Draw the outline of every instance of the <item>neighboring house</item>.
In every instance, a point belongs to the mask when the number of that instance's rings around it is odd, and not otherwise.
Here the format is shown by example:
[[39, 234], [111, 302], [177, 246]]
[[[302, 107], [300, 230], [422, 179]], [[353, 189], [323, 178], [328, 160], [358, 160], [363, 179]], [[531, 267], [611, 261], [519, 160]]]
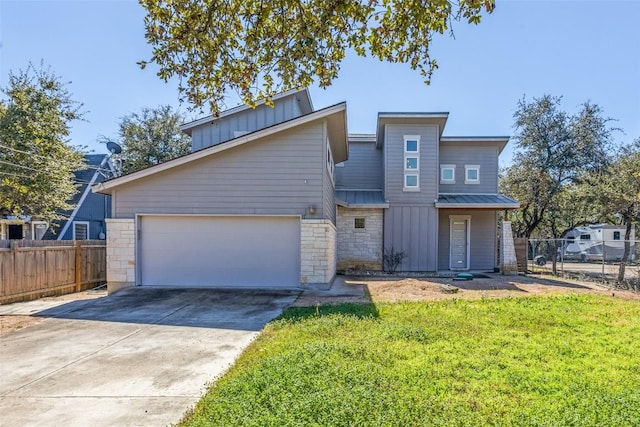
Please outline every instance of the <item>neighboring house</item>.
[[241, 107], [184, 125], [182, 129], [193, 138], [191, 154], [93, 186], [94, 191], [112, 196], [112, 219], [107, 221], [109, 291], [132, 285], [169, 286], [295, 287], [309, 283], [331, 283], [338, 267], [381, 268], [384, 248], [407, 253], [401, 271], [495, 269], [497, 262], [497, 210], [517, 208], [519, 203], [497, 194], [498, 157], [509, 138], [442, 138], [447, 113], [379, 113], [376, 135], [347, 135], [346, 103], [314, 111], [307, 90], [286, 92], [274, 98], [275, 106]]
[[113, 170], [108, 154], [88, 154], [84, 156], [87, 169], [74, 172], [75, 179], [78, 186], [78, 191], [69, 202], [75, 209], [59, 213], [65, 219], [53, 221], [43, 238], [47, 240], [72, 240], [105, 239], [106, 235], [105, 218], [111, 217], [111, 196], [91, 192], [91, 186], [113, 176]]

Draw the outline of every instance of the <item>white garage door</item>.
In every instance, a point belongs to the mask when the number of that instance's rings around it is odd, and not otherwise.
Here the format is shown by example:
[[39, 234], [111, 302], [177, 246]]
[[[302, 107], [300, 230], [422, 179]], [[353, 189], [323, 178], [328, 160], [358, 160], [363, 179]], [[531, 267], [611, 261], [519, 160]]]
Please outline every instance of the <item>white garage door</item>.
[[232, 287], [291, 287], [299, 285], [300, 251], [300, 223], [298, 217], [214, 217], [192, 216], [142, 216], [139, 223], [140, 235], [139, 267], [141, 284], [150, 286], [205, 287], [227, 286]]

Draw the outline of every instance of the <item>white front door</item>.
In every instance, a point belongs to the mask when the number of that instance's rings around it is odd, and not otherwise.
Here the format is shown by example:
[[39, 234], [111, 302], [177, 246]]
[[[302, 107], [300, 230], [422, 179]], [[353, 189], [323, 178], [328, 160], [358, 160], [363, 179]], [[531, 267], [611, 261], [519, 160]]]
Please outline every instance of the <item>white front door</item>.
[[450, 270], [465, 270], [469, 269], [469, 225], [470, 219], [469, 217], [455, 216], [450, 216]]

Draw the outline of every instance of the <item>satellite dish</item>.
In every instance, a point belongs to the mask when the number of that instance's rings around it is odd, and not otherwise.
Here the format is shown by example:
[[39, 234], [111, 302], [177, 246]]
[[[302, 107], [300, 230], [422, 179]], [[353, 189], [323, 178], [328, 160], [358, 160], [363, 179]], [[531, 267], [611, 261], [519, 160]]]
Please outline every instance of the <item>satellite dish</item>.
[[122, 149], [120, 145], [112, 141], [107, 141], [106, 145], [108, 150], [113, 154], [120, 154], [122, 151]]

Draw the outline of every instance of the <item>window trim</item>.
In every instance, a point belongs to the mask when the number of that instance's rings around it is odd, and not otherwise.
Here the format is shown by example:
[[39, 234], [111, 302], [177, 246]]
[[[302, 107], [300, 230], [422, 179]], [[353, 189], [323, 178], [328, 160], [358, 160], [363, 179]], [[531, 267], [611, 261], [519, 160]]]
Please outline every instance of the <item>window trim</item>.
[[[403, 191], [408, 192], [419, 192], [420, 190], [420, 135], [403, 135]], [[417, 169], [407, 169], [407, 158], [417, 158]], [[416, 141], [416, 151], [407, 151], [407, 145], [408, 141]], [[416, 176], [416, 186], [407, 186], [407, 178], [411, 176]]]
[[[404, 135], [403, 138], [403, 147], [405, 154], [409, 153], [418, 155], [420, 152], [420, 135]], [[408, 151], [407, 148], [407, 142], [410, 141], [414, 141], [414, 139], [417, 143], [417, 150], [415, 151]]]
[[[465, 184], [480, 184], [480, 165], [465, 165]], [[469, 179], [468, 173], [472, 170], [476, 170], [477, 172], [477, 179], [473, 180], [474, 179]]]
[[[415, 156], [405, 155], [404, 160], [404, 168], [405, 172], [409, 172], [410, 173], [414, 172], [417, 173], [420, 169], [420, 160], [419, 156]], [[407, 165], [407, 160], [409, 159], [416, 159], [417, 165], [416, 163], [416, 168], [408, 168]]]
[[[419, 185], [419, 174], [417, 173], [405, 173], [404, 176], [404, 191], [418, 191], [420, 190]], [[416, 186], [408, 186], [407, 183], [407, 178], [411, 176], [415, 176], [416, 178]]]
[[89, 240], [90, 238], [90, 222], [88, 221], [73, 221], [72, 226], [72, 240], [79, 240], [77, 239], [76, 238], [76, 225], [85, 225], [86, 227], [86, 239], [79, 239], [82, 240]]
[[[455, 176], [456, 165], [452, 164], [444, 164], [440, 165], [440, 183], [443, 184], [455, 184], [456, 182], [456, 174]], [[446, 170], [448, 169], [452, 170], [452, 177], [451, 179], [447, 179], [443, 177], [444, 170]]]

